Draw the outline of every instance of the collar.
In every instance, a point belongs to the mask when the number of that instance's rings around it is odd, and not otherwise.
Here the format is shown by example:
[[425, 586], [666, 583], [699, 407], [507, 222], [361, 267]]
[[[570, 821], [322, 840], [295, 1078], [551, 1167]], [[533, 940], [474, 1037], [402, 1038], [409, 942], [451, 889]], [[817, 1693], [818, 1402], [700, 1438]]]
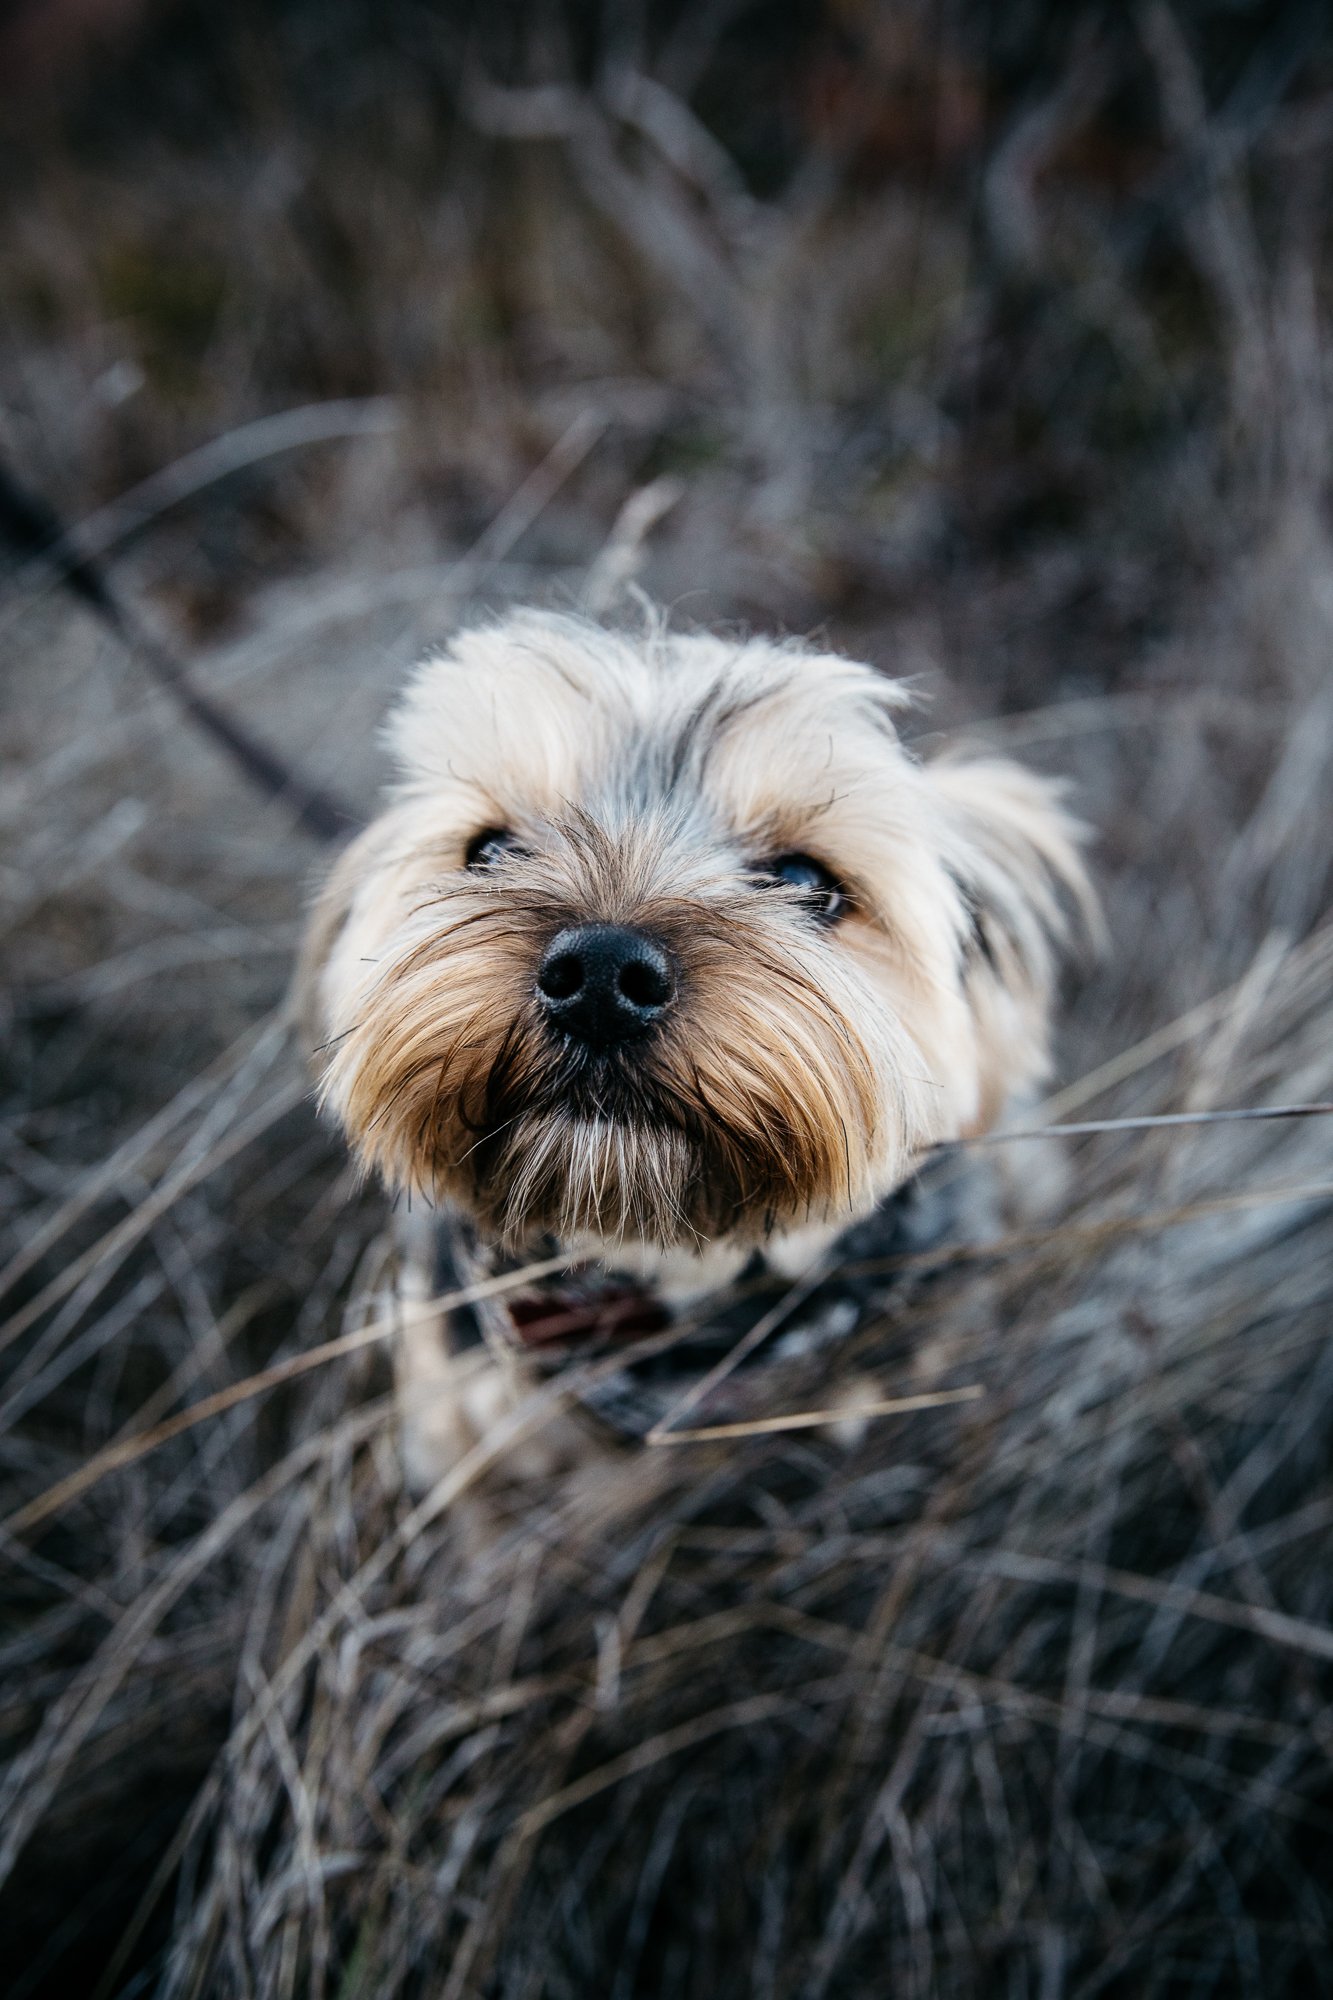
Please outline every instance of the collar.
[[[707, 1421], [730, 1421], [752, 1409], [759, 1377], [774, 1366], [837, 1344], [901, 1299], [904, 1288], [922, 1280], [906, 1262], [957, 1234], [966, 1178], [957, 1161], [934, 1161], [836, 1239], [804, 1278], [780, 1275], [759, 1247], [733, 1282], [670, 1319], [656, 1310], [650, 1293], [626, 1290], [610, 1317], [619, 1315], [618, 1338], [632, 1349], [623, 1365], [579, 1384], [574, 1406], [603, 1432], [628, 1444], [641, 1440], [692, 1387], [766, 1317], [773, 1328], [708, 1399]], [[458, 1309], [449, 1315], [447, 1338], [454, 1353], [485, 1343], [541, 1381], [615, 1351], [607, 1337], [524, 1346], [516, 1342], [508, 1309], [498, 1300]], [[495, 1271], [519, 1267], [520, 1260], [497, 1254], [478, 1242], [466, 1218], [454, 1211], [439, 1218], [433, 1284], [437, 1295], [458, 1290]], [[619, 1300], [612, 1271], [605, 1296]]]

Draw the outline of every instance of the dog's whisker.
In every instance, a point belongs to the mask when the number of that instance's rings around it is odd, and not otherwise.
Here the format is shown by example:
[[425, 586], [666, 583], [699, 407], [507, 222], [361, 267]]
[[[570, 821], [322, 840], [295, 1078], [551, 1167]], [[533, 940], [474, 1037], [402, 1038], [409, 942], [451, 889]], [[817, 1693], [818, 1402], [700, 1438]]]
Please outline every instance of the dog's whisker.
[[358, 1022], [323, 1041], [313, 1045], [313, 1053], [318, 1054], [326, 1053], [335, 1049], [350, 1036], [358, 1032], [362, 1023]]

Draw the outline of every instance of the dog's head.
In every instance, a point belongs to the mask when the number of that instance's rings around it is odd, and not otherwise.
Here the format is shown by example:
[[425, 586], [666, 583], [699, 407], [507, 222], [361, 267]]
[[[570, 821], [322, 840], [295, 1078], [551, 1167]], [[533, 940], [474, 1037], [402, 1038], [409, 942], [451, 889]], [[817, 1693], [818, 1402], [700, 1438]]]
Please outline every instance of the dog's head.
[[467, 633], [417, 672], [388, 727], [399, 776], [386, 808], [337, 863], [312, 920], [306, 964], [325, 1099], [362, 1161], [393, 1187], [459, 1203], [489, 1237], [515, 1246], [544, 1232], [566, 1243], [708, 1246], [860, 1215], [903, 1179], [929, 1144], [984, 1128], [1011, 1094], [1041, 1077], [1066, 894], [1086, 895], [1075, 829], [1051, 784], [1000, 761], [921, 764], [902, 747], [894, 724], [906, 692], [868, 667], [796, 647], [649, 632], [632, 639], [571, 618], [525, 613]]

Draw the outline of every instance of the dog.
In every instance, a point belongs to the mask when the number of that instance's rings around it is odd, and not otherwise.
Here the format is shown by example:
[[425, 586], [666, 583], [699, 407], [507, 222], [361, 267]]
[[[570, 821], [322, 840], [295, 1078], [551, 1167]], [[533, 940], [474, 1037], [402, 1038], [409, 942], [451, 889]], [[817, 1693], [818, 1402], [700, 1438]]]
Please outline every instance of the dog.
[[[733, 1342], [738, 1297], [831, 1270], [848, 1231], [887, 1218], [900, 1234], [932, 1147], [983, 1133], [1047, 1075], [1057, 970], [1078, 912], [1093, 910], [1078, 825], [1058, 784], [996, 757], [915, 756], [898, 733], [911, 691], [868, 665], [794, 643], [673, 632], [655, 615], [637, 633], [529, 609], [465, 630], [415, 672], [386, 727], [396, 774], [382, 810], [335, 864], [311, 913], [300, 978], [322, 1102], [362, 1166], [399, 1198], [390, 1291], [403, 1316], [397, 1367], [404, 1467], [412, 1489], [428, 1489], [546, 1372], [575, 1353], [612, 1352], [586, 1405], [613, 1412], [628, 1383], [649, 1408], [613, 1428], [641, 1436], [680, 1393], [682, 1344], [696, 1376], [707, 1355], [698, 1330]], [[586, 1455], [586, 1433], [550, 1423], [506, 1464], [519, 1477]], [[487, 1293], [465, 1312], [436, 1312], [429, 1301], [461, 1286]], [[537, 1259], [546, 1274], [507, 1292], [483, 1282]]]

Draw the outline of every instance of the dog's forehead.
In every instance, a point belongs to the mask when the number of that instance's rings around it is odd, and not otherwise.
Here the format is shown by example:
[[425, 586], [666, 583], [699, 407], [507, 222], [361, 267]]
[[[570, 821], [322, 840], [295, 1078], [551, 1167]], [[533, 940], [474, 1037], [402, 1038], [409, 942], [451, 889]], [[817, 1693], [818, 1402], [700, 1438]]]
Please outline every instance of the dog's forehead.
[[712, 636], [650, 634], [634, 639], [570, 618], [528, 614], [459, 637], [448, 652], [422, 667], [390, 724], [389, 741], [411, 790], [458, 791], [518, 815], [557, 812], [572, 802], [700, 802], [741, 825], [820, 808], [832, 791], [864, 782], [889, 759], [901, 758], [891, 715], [906, 699], [900, 685], [853, 661], [763, 641], [732, 642]]

